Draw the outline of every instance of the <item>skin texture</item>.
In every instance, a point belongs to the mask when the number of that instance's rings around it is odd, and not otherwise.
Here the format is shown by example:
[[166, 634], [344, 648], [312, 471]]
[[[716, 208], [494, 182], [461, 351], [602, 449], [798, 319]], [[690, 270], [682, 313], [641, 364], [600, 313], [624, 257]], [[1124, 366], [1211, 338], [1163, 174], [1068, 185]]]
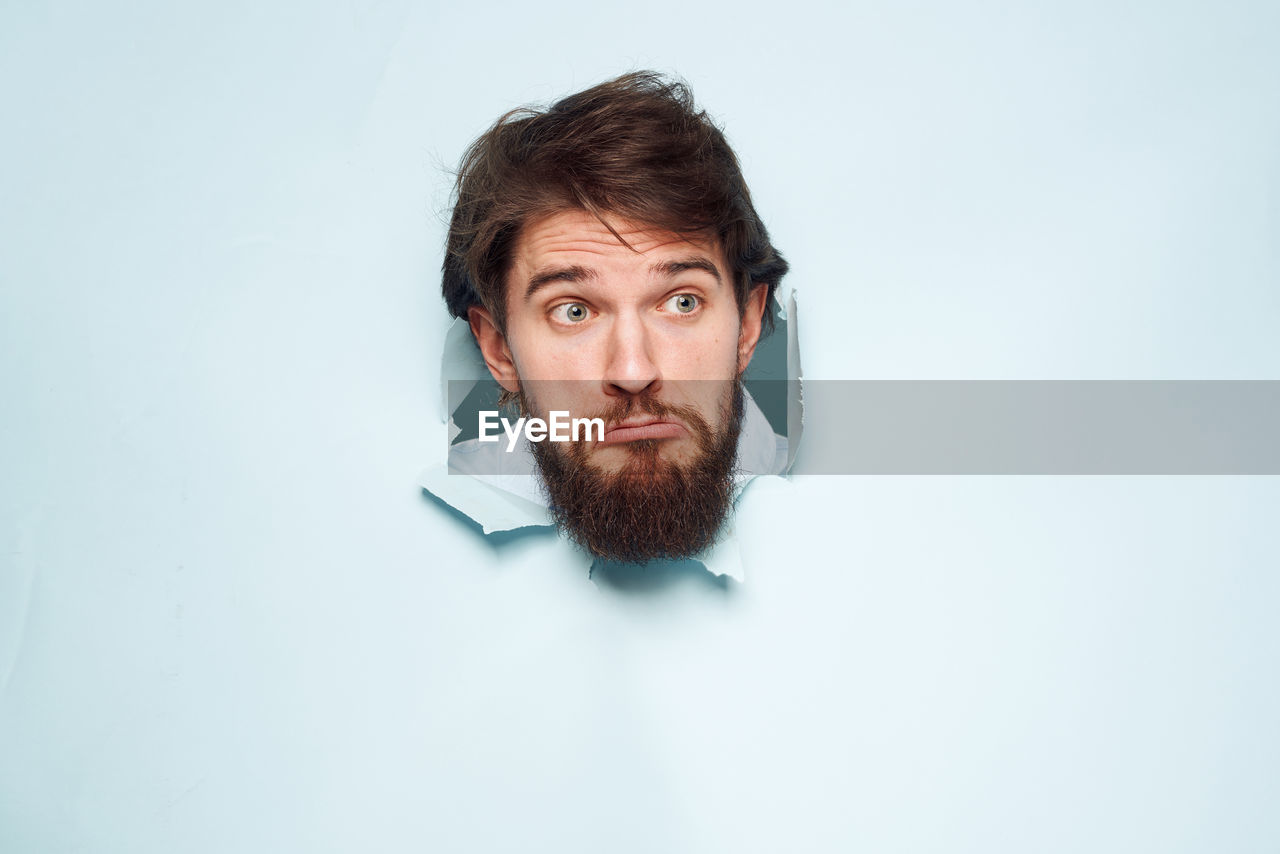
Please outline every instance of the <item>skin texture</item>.
[[693, 465], [700, 451], [698, 416], [713, 433], [723, 433], [729, 422], [733, 384], [747, 366], [760, 335], [767, 289], [758, 285], [740, 308], [724, 254], [714, 242], [660, 231], [619, 218], [608, 221], [629, 246], [620, 242], [593, 214], [572, 209], [529, 222], [516, 240], [506, 281], [506, 335], [485, 308], [471, 307], [468, 320], [491, 373], [507, 391], [521, 391], [541, 418], [551, 410], [567, 410], [575, 417], [604, 417], [608, 431], [605, 443], [592, 443], [582, 454], [594, 467], [607, 472], [624, 470], [642, 452], [678, 465]]

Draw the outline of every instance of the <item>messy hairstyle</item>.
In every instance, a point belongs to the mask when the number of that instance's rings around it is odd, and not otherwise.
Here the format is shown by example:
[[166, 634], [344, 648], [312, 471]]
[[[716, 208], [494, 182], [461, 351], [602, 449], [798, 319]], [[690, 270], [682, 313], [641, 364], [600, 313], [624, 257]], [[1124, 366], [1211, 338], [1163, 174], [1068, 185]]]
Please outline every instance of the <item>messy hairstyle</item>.
[[722, 131], [695, 104], [688, 86], [650, 71], [629, 73], [563, 99], [544, 110], [526, 107], [505, 114], [466, 150], [457, 177], [441, 287], [451, 314], [463, 318], [475, 304], [490, 310], [500, 330], [505, 330], [505, 278], [511, 264], [511, 253], [522, 228], [537, 218], [567, 210], [580, 208], [596, 216], [627, 246], [604, 216], [613, 215], [659, 230], [714, 239], [725, 253], [740, 310], [754, 285], [767, 286], [766, 307], [789, 265], [775, 248], [752, 202], [738, 162]]

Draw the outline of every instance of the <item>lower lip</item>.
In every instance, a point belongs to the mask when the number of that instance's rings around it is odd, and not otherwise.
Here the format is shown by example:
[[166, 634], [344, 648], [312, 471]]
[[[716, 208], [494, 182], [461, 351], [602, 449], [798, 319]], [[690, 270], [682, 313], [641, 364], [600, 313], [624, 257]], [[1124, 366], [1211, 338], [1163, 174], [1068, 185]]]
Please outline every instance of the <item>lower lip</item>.
[[680, 424], [673, 422], [657, 422], [649, 424], [631, 427], [614, 428], [605, 433], [602, 444], [613, 444], [644, 440], [679, 438], [687, 435], [687, 430]]

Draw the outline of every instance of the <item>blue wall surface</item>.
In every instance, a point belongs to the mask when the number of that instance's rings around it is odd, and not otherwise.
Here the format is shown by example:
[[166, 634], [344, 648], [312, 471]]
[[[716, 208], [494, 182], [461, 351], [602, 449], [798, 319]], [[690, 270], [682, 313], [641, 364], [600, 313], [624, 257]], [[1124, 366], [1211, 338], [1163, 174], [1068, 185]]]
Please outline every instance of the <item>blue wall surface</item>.
[[648, 573], [596, 572], [554, 536], [483, 537], [417, 488], [417, 471], [445, 458], [438, 369], [447, 320], [437, 289], [451, 168], [468, 142], [507, 108], [564, 94], [638, 66], [682, 73], [737, 146], [758, 207], [793, 266], [805, 376], [818, 379], [1280, 379], [1280, 7], [1273, 3], [1038, 2], [1030, 3], [412, 3], [353, 0], [304, 3], [6, 3], [0, 14], [0, 676], [0, 852], [283, 852], [1274, 851], [1280, 848], [1280, 524], [1280, 481], [1265, 477], [803, 477], [755, 482], [739, 515], [747, 573], [742, 584], [686, 566]]

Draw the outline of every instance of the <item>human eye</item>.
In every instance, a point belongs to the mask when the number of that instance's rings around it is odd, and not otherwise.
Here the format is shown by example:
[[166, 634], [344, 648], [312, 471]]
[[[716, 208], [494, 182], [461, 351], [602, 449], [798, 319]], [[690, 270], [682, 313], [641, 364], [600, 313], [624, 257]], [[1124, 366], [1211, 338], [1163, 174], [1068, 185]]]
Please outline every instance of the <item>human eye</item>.
[[693, 294], [685, 293], [681, 293], [673, 296], [666, 301], [665, 306], [667, 309], [675, 313], [688, 315], [694, 313], [701, 306], [701, 301], [699, 297]]
[[559, 322], [571, 325], [582, 323], [590, 317], [591, 312], [589, 308], [582, 303], [570, 302], [555, 306], [551, 311], [552, 317]]

